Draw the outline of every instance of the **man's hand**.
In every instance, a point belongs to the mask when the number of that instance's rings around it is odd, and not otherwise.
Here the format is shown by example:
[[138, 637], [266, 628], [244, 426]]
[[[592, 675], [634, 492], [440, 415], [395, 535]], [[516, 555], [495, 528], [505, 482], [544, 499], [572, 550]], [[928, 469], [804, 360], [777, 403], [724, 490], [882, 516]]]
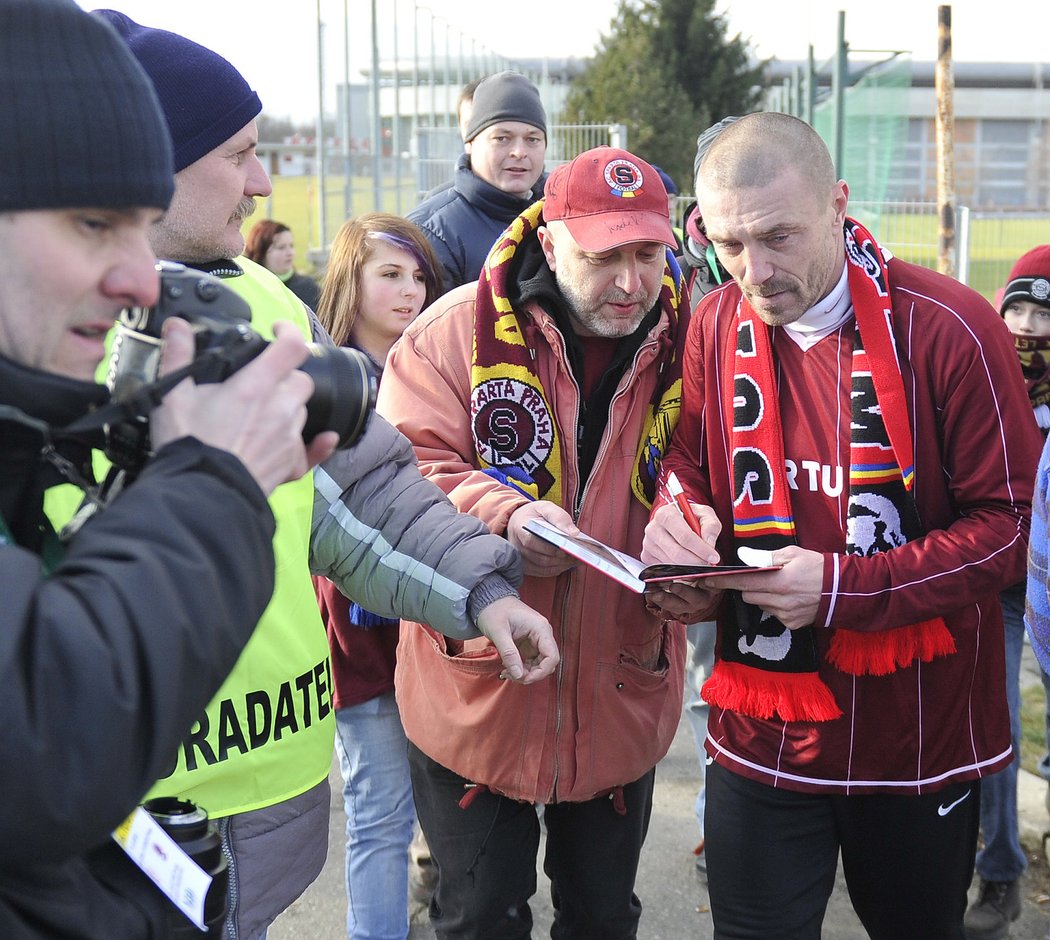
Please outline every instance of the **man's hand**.
[[[196, 385], [190, 378], [182, 382], [166, 395], [161, 405], [151, 415], [151, 438], [155, 449], [186, 435], [236, 455], [267, 495], [280, 484], [301, 477], [308, 469], [330, 456], [339, 441], [336, 431], [325, 431], [305, 446], [300, 435], [306, 419], [306, 404], [313, 392], [313, 381], [297, 368], [308, 354], [303, 337], [292, 324], [277, 323], [274, 342], [257, 357], [222, 383]], [[172, 318], [165, 322], [161, 374], [168, 374], [189, 364], [195, 356], [192, 330], [186, 322]]]
[[[722, 529], [712, 507], [692, 503], [692, 509], [701, 527], [701, 536], [696, 536], [675, 504], [665, 504], [654, 511], [644, 533], [641, 560], [647, 564], [665, 563], [710, 565], [719, 563], [719, 556], [713, 547]], [[722, 589], [709, 583], [711, 579], [699, 579], [692, 582], [664, 582], [647, 590], [645, 597], [647, 606], [651, 611], [685, 623], [693, 623], [710, 619], [722, 600]]]
[[478, 616], [477, 627], [493, 643], [500, 655], [504, 668], [502, 676], [526, 684], [531, 684], [549, 676], [559, 663], [560, 657], [550, 624], [545, 617], [514, 596], [506, 596], [486, 606]]
[[506, 538], [522, 554], [523, 568], [526, 575], [545, 577], [553, 577], [577, 565], [577, 560], [545, 540], [525, 530], [524, 526], [530, 519], [540, 519], [570, 535], [581, 534], [568, 512], [550, 501], [537, 500], [526, 503], [513, 512], [508, 522]]
[[654, 511], [644, 531], [641, 559], [645, 564], [686, 564], [707, 565], [718, 564], [720, 559], [714, 547], [722, 527], [712, 508], [702, 504], [690, 504], [702, 532], [698, 537], [686, 522], [676, 504], [666, 503]]
[[771, 614], [787, 627], [792, 630], [812, 625], [818, 610], [823, 579], [824, 558], [822, 554], [795, 546], [789, 546], [772, 552], [772, 564], [784, 566], [776, 571], [718, 576], [707, 579], [718, 583], [719, 588], [739, 590], [744, 601]]
[[647, 609], [654, 615], [688, 624], [715, 619], [715, 614], [722, 601], [724, 591], [707, 585], [709, 578], [688, 581], [662, 582], [647, 589], [644, 596]]

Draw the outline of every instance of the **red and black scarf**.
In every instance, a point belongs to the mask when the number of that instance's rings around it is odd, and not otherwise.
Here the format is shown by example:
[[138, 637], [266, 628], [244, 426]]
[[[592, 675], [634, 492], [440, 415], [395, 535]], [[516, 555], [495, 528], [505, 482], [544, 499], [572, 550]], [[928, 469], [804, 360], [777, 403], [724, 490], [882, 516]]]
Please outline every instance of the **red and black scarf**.
[[[855, 319], [851, 395], [850, 488], [844, 547], [846, 554], [868, 556], [897, 547], [923, 534], [913, 497], [914, 473], [912, 438], [902, 375], [893, 334], [888, 271], [881, 249], [868, 231], [850, 218], [844, 228], [849, 288]], [[727, 414], [733, 414], [731, 441], [734, 491], [734, 533], [737, 544], [771, 550], [795, 543], [795, 529], [787, 478], [770, 331], [743, 297], [737, 313], [735, 363], [724, 374], [722, 394]], [[761, 718], [779, 717], [788, 721], [823, 721], [840, 717], [841, 711], [820, 675], [813, 626], [790, 631], [772, 616], [746, 603], [733, 591], [724, 617], [719, 660], [701, 693], [709, 703]], [[885, 675], [920, 661], [955, 652], [954, 640], [941, 618], [870, 633], [836, 629], [826, 658], [836, 668], [854, 675]]]

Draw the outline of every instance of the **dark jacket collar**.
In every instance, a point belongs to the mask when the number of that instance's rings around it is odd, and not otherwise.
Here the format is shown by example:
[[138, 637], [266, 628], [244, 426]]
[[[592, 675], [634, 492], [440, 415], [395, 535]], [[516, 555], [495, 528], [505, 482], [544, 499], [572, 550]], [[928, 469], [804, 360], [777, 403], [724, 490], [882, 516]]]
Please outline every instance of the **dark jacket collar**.
[[505, 192], [487, 182], [473, 172], [470, 163], [469, 154], [463, 152], [457, 160], [454, 176], [453, 188], [469, 203], [484, 214], [508, 223], [518, 216], [532, 201], [532, 197], [526, 199]]

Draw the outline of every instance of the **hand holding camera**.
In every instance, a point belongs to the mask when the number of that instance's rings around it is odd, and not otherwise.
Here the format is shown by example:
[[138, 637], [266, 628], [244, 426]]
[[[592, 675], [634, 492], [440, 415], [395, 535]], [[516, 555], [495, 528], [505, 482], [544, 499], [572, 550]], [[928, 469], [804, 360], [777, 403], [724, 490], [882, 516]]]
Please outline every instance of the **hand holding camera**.
[[305, 343], [293, 324], [276, 323], [273, 344], [252, 330], [249, 304], [213, 276], [170, 262], [157, 262], [161, 285], [158, 302], [151, 308], [132, 307], [122, 311], [106, 380], [122, 418], [106, 424], [104, 451], [114, 463], [134, 476], [150, 452], [181, 436], [191, 436], [237, 455], [267, 493], [327, 458], [337, 446], [353, 445], [364, 429], [375, 402], [376, 381], [366, 357], [358, 351]]
[[[295, 326], [281, 322], [275, 326], [275, 341], [245, 366], [220, 383], [198, 385], [188, 378], [166, 395], [161, 405], [151, 414], [150, 429], [154, 449], [182, 436], [194, 436], [203, 442], [231, 452], [240, 459], [267, 495], [278, 485], [298, 477], [333, 453], [340, 436], [334, 431], [323, 431], [305, 445], [302, 432], [307, 416], [306, 403], [314, 392], [314, 380], [298, 368], [308, 356], [307, 346]], [[164, 323], [161, 374], [166, 375], [191, 363], [195, 356], [195, 337], [189, 323], [173, 317]]]

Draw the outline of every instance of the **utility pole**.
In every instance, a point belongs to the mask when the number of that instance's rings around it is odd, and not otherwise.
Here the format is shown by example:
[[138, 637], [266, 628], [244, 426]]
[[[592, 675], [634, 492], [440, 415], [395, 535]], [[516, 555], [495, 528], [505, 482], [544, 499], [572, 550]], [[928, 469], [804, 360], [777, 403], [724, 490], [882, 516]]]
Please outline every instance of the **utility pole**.
[[938, 272], [954, 277], [956, 272], [955, 183], [954, 148], [954, 84], [951, 45], [951, 5], [940, 5], [938, 9], [938, 55], [935, 75], [936, 115], [937, 198], [939, 223], [938, 242]]

